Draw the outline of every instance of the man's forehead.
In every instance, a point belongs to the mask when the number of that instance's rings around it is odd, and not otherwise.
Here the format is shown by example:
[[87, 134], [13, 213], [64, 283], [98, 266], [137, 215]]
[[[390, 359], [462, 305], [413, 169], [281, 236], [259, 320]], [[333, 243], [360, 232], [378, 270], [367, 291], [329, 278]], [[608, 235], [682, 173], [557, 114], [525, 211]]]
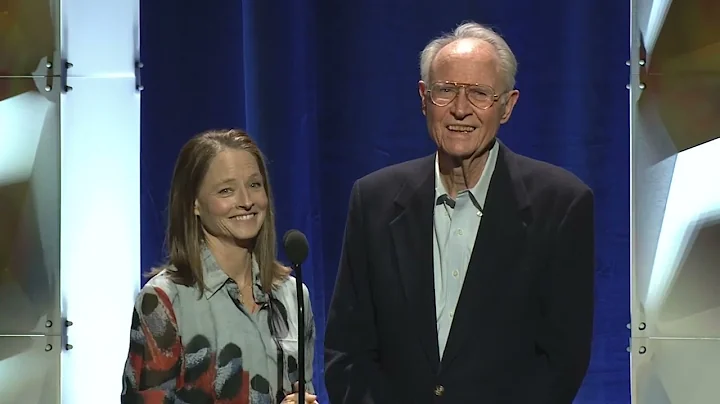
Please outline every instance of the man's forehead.
[[463, 38], [447, 45], [440, 50], [436, 56], [435, 61], [445, 61], [448, 59], [455, 59], [476, 58], [480, 61], [495, 61], [497, 57], [496, 51], [492, 45], [487, 42], [480, 39], [472, 38]]
[[499, 62], [497, 54], [493, 46], [487, 42], [477, 39], [471, 38], [455, 41], [440, 50], [432, 63], [430, 71], [431, 80], [444, 80], [483, 83], [489, 85], [494, 85], [497, 79], [496, 75], [499, 71]]

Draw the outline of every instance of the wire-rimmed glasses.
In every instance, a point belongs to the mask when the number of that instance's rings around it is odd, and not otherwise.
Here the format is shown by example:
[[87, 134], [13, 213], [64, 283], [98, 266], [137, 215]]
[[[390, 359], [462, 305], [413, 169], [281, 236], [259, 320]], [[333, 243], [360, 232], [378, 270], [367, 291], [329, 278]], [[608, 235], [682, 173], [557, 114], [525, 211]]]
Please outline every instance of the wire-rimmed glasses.
[[452, 101], [456, 99], [458, 95], [463, 87], [470, 103], [476, 107], [484, 110], [489, 108], [500, 98], [501, 94], [496, 94], [494, 89], [488, 85], [463, 83], [446, 81], [434, 82], [427, 92], [430, 94], [431, 101], [436, 105], [442, 107], [449, 105]]

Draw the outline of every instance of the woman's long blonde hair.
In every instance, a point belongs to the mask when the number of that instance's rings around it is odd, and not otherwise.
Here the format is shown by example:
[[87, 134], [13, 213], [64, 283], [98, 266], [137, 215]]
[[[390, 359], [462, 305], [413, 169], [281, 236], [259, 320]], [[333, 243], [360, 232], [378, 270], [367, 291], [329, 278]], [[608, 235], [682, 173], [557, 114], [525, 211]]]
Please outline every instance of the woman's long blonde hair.
[[176, 162], [172, 179], [168, 207], [168, 222], [166, 234], [166, 244], [168, 259], [165, 265], [152, 271], [151, 276], [167, 268], [172, 268], [168, 273], [174, 282], [188, 286], [197, 286], [201, 292], [205, 290], [201, 255], [205, 237], [200, 220], [194, 213], [194, 204], [203, 180], [214, 157], [225, 149], [244, 150], [255, 156], [262, 177], [268, 200], [267, 214], [256, 238], [252, 252], [260, 268], [260, 279], [263, 291], [269, 294], [274, 283], [287, 277], [289, 271], [276, 260], [277, 242], [276, 238], [274, 204], [265, 159], [255, 142], [244, 131], [237, 129], [211, 130], [198, 134], [186, 143], [181, 150]]

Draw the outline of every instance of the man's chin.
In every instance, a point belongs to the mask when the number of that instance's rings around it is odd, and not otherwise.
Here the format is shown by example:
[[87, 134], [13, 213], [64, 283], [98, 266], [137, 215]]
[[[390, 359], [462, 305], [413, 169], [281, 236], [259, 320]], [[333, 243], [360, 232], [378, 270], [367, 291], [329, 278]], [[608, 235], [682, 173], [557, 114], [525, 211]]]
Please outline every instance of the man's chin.
[[448, 157], [453, 160], [464, 160], [470, 158], [475, 154], [476, 150], [475, 148], [464, 146], [457, 146], [455, 147], [452, 146], [448, 147], [441, 147], [439, 151], [444, 154]]
[[455, 160], [464, 160], [483, 155], [491, 148], [494, 143], [494, 138], [489, 141], [479, 144], [475, 141], [447, 141], [440, 145], [439, 149], [442, 153]]

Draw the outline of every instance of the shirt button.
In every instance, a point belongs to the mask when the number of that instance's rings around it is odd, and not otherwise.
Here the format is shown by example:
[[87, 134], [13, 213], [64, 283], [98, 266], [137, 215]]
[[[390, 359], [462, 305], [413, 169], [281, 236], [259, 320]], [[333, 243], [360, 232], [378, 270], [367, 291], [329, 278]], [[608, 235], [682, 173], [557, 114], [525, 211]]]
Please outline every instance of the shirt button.
[[452, 273], [452, 276], [456, 278], [458, 277], [459, 273], [459, 271], [458, 270], [454, 270]]
[[437, 385], [434, 390], [434, 394], [437, 396], [442, 396], [444, 393], [445, 388], [441, 385]]
[[463, 233], [462, 229], [458, 229], [457, 231], [457, 235], [461, 235], [459, 236], [463, 235]]
[[449, 317], [452, 319], [454, 316], [454, 311], [452, 311], [449, 313]]
[[479, 217], [483, 216], [482, 215], [482, 212], [478, 211], [477, 211], [476, 215]]

